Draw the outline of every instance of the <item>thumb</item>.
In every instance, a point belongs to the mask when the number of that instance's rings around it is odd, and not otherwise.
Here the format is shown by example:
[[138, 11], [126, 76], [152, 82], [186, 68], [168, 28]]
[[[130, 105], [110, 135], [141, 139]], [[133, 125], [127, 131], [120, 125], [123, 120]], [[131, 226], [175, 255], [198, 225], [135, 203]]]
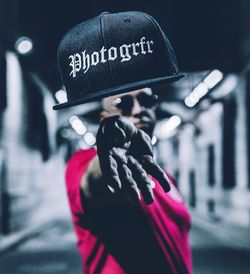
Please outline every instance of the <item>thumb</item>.
[[125, 143], [126, 137], [126, 135], [124, 131], [121, 127], [120, 128], [118, 124], [115, 120], [115, 122], [111, 124], [106, 124], [102, 125], [101, 132], [104, 138], [105, 135], [105, 141], [113, 147], [114, 146], [121, 146]]
[[124, 144], [126, 139], [126, 135], [123, 129], [120, 128], [117, 122], [115, 122], [113, 130], [114, 131], [113, 134], [114, 134], [113, 136], [115, 144], [115, 145], [120, 146]]

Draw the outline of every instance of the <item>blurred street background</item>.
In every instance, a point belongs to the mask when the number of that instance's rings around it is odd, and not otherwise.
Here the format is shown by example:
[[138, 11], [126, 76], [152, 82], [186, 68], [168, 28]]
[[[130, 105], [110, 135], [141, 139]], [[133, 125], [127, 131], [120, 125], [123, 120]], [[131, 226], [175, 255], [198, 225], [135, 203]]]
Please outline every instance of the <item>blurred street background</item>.
[[[1, 252], [0, 259], [1, 273], [6, 274], [14, 274], [12, 273], [23, 274], [33, 273], [40, 274], [57, 274], [61, 273], [70, 274], [81, 274], [81, 267], [80, 258], [76, 250], [76, 241], [69, 218], [64, 211], [64, 215], [57, 216], [28, 235], [7, 251]], [[216, 224], [212, 224], [207, 220], [201, 218], [193, 217], [193, 223], [190, 240], [193, 254], [193, 261], [194, 273], [208, 274], [217, 273], [226, 273], [230, 274], [241, 273], [249, 273], [250, 264], [249, 260], [250, 252], [249, 246], [250, 242], [249, 231], [238, 227], [227, 227], [220, 223]]]
[[106, 11], [112, 12], [134, 10], [147, 12], [157, 19], [174, 47], [181, 70], [186, 73], [186, 78], [176, 83], [160, 86], [153, 89], [160, 99], [157, 114], [158, 124], [152, 141], [160, 164], [174, 177], [184, 197], [192, 217], [192, 224], [190, 240], [193, 253], [194, 273], [237, 274], [250, 272], [250, 84], [250, 2], [246, 0], [167, 1], [96, 1], [65, 0], [43, 1], [0, 0], [0, 274], [81, 274], [81, 263], [76, 248], [76, 241], [71, 221], [64, 182], [65, 163], [76, 150], [94, 147], [101, 102], [93, 102], [69, 109], [56, 112], [52, 110], [52, 106], [67, 101], [65, 90], [61, 83], [56, 61], [56, 50], [62, 35], [73, 26]]

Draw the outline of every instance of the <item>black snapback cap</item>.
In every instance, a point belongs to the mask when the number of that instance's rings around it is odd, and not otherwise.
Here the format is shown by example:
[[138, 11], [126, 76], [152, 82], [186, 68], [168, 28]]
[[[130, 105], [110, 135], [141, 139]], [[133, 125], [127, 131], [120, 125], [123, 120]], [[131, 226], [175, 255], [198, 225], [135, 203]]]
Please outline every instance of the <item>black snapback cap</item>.
[[112, 13], [105, 12], [95, 17], [76, 26], [67, 32], [62, 39], [59, 45], [57, 54], [58, 62], [61, 78], [66, 90], [68, 102], [53, 106], [55, 110], [77, 105], [106, 97], [113, 95], [159, 84], [165, 82], [175, 81], [185, 76], [179, 72], [174, 52], [172, 46], [155, 19], [146, 13], [135, 11], [130, 12]]

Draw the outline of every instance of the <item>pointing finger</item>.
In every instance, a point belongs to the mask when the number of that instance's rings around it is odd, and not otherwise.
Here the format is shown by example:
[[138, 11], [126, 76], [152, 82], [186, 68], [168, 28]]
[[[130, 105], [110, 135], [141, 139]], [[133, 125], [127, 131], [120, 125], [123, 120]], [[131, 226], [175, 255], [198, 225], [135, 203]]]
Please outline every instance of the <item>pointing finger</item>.
[[168, 192], [170, 189], [170, 181], [168, 177], [164, 171], [156, 164], [152, 156], [146, 155], [142, 157], [141, 163], [144, 169], [155, 178], [158, 180], [165, 192]]
[[131, 156], [128, 156], [128, 166], [132, 172], [133, 173], [133, 177], [137, 183], [138, 186], [141, 191], [143, 198], [146, 204], [150, 204], [153, 202], [154, 198], [153, 190], [152, 190], [150, 178], [147, 175], [147, 174], [138, 161]]

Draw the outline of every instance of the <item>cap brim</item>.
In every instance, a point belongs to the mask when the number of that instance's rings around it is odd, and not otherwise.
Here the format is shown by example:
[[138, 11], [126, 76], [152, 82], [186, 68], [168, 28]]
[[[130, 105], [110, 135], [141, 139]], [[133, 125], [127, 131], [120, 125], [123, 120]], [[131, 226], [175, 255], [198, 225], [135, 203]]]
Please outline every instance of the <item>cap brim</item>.
[[160, 77], [151, 79], [134, 82], [127, 84], [125, 84], [111, 88], [101, 90], [97, 91], [81, 96], [81, 98], [78, 98], [69, 102], [64, 103], [53, 106], [53, 110], [58, 110], [66, 108], [75, 106], [97, 100], [114, 95], [120, 94], [126, 92], [135, 90], [140, 88], [149, 87], [155, 86], [155, 85], [164, 83], [165, 82], [173, 82], [185, 77], [185, 73], [181, 73], [171, 76]]

